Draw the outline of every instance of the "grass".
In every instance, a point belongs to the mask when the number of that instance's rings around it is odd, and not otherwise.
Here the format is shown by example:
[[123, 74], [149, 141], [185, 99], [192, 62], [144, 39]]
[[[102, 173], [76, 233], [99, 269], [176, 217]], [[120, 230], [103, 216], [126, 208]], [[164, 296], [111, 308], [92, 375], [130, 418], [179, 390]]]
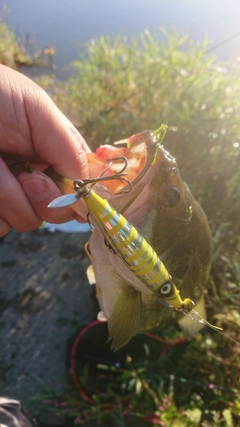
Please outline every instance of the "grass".
[[[102, 38], [88, 42], [80, 58], [72, 64], [73, 70], [71, 78], [63, 84], [55, 81], [53, 76], [43, 76], [37, 80], [49, 93], [62, 110], [74, 121], [92, 149], [103, 143], [109, 143], [146, 129], [157, 129], [162, 122], [170, 126], [163, 145], [177, 158], [180, 170], [195, 196], [201, 203], [208, 216], [213, 236], [213, 258], [212, 269], [206, 293], [206, 299], [209, 321], [223, 327], [224, 333], [234, 340], [240, 342], [239, 328], [240, 324], [239, 306], [240, 300], [240, 201], [240, 74], [239, 63], [218, 64], [215, 57], [207, 55], [208, 40], [196, 45], [186, 36], [181, 36], [175, 31], [165, 35], [165, 40], [159, 43], [159, 35], [145, 31], [132, 41], [125, 38]], [[57, 409], [74, 418], [77, 424], [98, 420], [117, 426], [128, 426], [130, 416], [149, 425], [171, 427], [215, 426], [224, 427], [238, 427], [240, 420], [239, 376], [239, 344], [209, 329], [205, 329], [186, 348], [182, 355], [172, 351], [158, 358], [150, 352], [146, 353], [144, 358], [135, 362], [127, 358], [125, 368], [113, 376], [109, 375], [108, 390], [103, 396], [96, 394], [90, 406], [71, 386], [64, 396], [54, 399], [54, 404]], [[174, 357], [179, 360], [175, 367], [170, 364]], [[170, 339], [174, 339], [176, 332], [169, 331]], [[104, 406], [106, 400], [110, 406]]]
[[[189, 427], [201, 426], [206, 427], [229, 427], [238, 426], [240, 406], [239, 391], [235, 378], [238, 367], [239, 349], [230, 346], [227, 339], [210, 332], [206, 331], [203, 335], [199, 334], [194, 341], [182, 347], [183, 343], [167, 349], [167, 345], [156, 343], [145, 336], [135, 339], [134, 346], [135, 351], [133, 357], [127, 354], [125, 363], [121, 367], [109, 366], [100, 364], [90, 369], [86, 363], [81, 372], [81, 385], [90, 398], [83, 397], [77, 394], [77, 390], [68, 385], [64, 394], [53, 397], [51, 390], [44, 394], [42, 399], [51, 404], [54, 411], [62, 413], [75, 420], [75, 424], [82, 424], [88, 426], [142, 426]], [[91, 370], [95, 370], [95, 375], [106, 385], [106, 389], [97, 390]], [[176, 338], [177, 332], [173, 329], [168, 332], [167, 339]], [[128, 348], [129, 352], [133, 352], [133, 348]], [[136, 349], [142, 354], [137, 354]]]
[[[0, 12], [0, 64], [5, 65], [14, 69], [18, 69], [22, 66], [32, 67], [33, 66], [43, 68], [54, 69], [53, 58], [55, 51], [51, 45], [44, 49], [37, 49], [37, 47], [34, 49], [30, 49], [32, 43], [30, 39], [27, 35], [20, 40], [17, 39], [14, 32], [7, 23], [7, 19], [8, 11], [4, 6]], [[31, 53], [29, 53], [30, 50], [35, 50]]]

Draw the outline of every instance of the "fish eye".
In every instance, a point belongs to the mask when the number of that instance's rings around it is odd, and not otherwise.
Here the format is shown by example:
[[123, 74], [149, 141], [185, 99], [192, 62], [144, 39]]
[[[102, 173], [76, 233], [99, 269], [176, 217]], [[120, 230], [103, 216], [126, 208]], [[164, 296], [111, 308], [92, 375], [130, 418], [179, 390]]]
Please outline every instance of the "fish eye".
[[160, 291], [163, 296], [167, 296], [171, 294], [173, 289], [173, 285], [169, 282], [166, 282], [162, 287], [160, 290]]
[[177, 187], [173, 186], [169, 186], [165, 191], [163, 195], [163, 199], [165, 204], [168, 208], [173, 208], [177, 206], [180, 201], [181, 197], [181, 193], [179, 189]]

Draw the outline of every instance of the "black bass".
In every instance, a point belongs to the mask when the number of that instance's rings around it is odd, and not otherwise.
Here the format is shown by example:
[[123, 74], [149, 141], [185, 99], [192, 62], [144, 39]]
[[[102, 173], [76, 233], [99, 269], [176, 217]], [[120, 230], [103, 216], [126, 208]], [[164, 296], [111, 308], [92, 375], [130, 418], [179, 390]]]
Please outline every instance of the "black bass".
[[[111, 167], [107, 167], [111, 158], [122, 155], [128, 160], [127, 177], [131, 182], [131, 188], [127, 193], [125, 189], [126, 183], [120, 179], [104, 182], [93, 189], [105, 198], [116, 211], [122, 213], [129, 223], [133, 225], [153, 249], [165, 266], [182, 298], [189, 298], [196, 303], [195, 309], [201, 316], [205, 317], [203, 294], [207, 279], [211, 260], [211, 238], [206, 216], [186, 185], [182, 180], [175, 159], [160, 145], [158, 132], [145, 131], [120, 142], [127, 143], [127, 147], [118, 148], [110, 146], [102, 146], [94, 153], [89, 155], [89, 161], [91, 176], [96, 177], [104, 172], [110, 175], [118, 172], [122, 167], [122, 160], [113, 163]], [[176, 319], [186, 335], [191, 338], [203, 325], [166, 306], [163, 306], [152, 290], [147, 287], [109, 247], [100, 226], [96, 226], [89, 243], [96, 283], [97, 295], [101, 309], [108, 322], [109, 336], [115, 349], [122, 347], [138, 332], [158, 327], [165, 327]], [[73, 181], [59, 177], [52, 172], [48, 172], [64, 193], [74, 192]], [[86, 217], [87, 211], [82, 200], [72, 206], [75, 211]]]

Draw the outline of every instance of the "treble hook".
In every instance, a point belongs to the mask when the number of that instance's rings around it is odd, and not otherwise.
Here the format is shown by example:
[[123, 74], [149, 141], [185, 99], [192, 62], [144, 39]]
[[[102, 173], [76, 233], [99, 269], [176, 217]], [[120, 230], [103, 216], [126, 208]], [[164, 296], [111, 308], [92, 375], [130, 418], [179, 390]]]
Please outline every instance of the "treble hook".
[[[130, 191], [132, 189], [132, 185], [130, 181], [126, 178], [125, 177], [128, 173], [124, 172], [128, 166], [128, 162], [127, 158], [123, 156], [113, 158], [109, 159], [110, 161], [108, 165], [104, 170], [99, 177], [90, 179], [80, 180], [74, 180], [73, 184], [75, 192], [81, 197], [86, 197], [89, 193], [93, 187], [93, 186], [99, 182], [107, 181], [115, 179], [118, 179], [123, 181], [127, 183], [130, 187], [126, 192]], [[124, 164], [121, 170], [117, 173], [111, 175], [105, 176], [104, 175], [111, 166], [113, 162], [113, 161], [117, 160], [121, 160], [120, 159], [124, 161]]]
[[[90, 179], [79, 180], [77, 179], [73, 181], [73, 187], [75, 191], [75, 194], [69, 194], [61, 196], [51, 202], [51, 203], [47, 206], [51, 208], [69, 206], [77, 202], [81, 197], [85, 198], [89, 196], [95, 184], [99, 182], [107, 181], [115, 179], [121, 180], [128, 184], [126, 188], [116, 193], [118, 195], [126, 192], [126, 193], [132, 190], [132, 184], [125, 176], [128, 174], [125, 171], [128, 166], [128, 162], [127, 158], [123, 156], [120, 156], [115, 158], [109, 159], [109, 164], [104, 170], [99, 177]], [[113, 161], [121, 159], [124, 163], [122, 169], [117, 173], [107, 176], [104, 175], [111, 166]]]

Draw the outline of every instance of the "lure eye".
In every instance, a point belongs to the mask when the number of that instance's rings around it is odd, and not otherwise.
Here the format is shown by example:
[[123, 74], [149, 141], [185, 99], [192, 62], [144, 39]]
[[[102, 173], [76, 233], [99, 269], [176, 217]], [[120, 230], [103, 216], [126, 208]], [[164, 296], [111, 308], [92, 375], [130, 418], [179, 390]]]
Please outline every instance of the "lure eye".
[[161, 294], [166, 297], [167, 296], [171, 295], [173, 289], [173, 285], [169, 282], [168, 282], [166, 283], [162, 286], [162, 287], [160, 291]]
[[177, 187], [173, 186], [169, 186], [165, 191], [163, 195], [163, 199], [165, 204], [168, 208], [173, 208], [177, 206], [180, 201], [181, 197], [181, 193], [179, 189]]

